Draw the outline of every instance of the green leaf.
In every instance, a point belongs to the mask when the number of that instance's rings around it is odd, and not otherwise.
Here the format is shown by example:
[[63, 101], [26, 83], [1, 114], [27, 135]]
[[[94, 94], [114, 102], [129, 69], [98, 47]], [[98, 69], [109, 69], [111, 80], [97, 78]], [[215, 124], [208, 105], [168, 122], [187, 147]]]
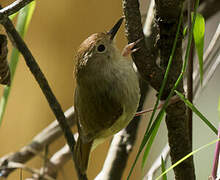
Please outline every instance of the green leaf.
[[[162, 176], [163, 180], [167, 180], [167, 176], [166, 176], [166, 173], [164, 173], [166, 171], [166, 168], [165, 168], [165, 163], [162, 156], [161, 156], [161, 170], [162, 170], [162, 174], [164, 175]], [[163, 173], [164, 173], [164, 174]]]
[[220, 140], [220, 139], [216, 139], [218, 140], [215, 140], [197, 149], [193, 151], [184, 157], [174, 164], [169, 168], [162, 173], [161, 175], [156, 178], [156, 180], [159, 180], [163, 175], [167, 173], [178, 165], [191, 156], [200, 151], [203, 149], [204, 149]]
[[202, 119], [204, 123], [217, 135], [218, 133], [218, 131], [212, 124], [199, 110], [188, 100], [184, 97], [184, 95], [179, 92], [175, 90], [176, 93], [184, 102], [195, 114], [196, 112], [196, 115], [200, 117], [201, 121]]
[[183, 31], [183, 36], [185, 37], [187, 34], [188, 26], [185, 26], [184, 30]]
[[[168, 105], [168, 103], [170, 99], [174, 94], [174, 91], [178, 86], [181, 81], [186, 70], [188, 60], [190, 49], [191, 44], [192, 40], [192, 35], [193, 33], [191, 28], [189, 34], [189, 35], [186, 52], [185, 55], [183, 64], [181, 72], [179, 76], [171, 90], [170, 93], [165, 101], [163, 106], [156, 118], [151, 127], [148, 124], [148, 127], [145, 133], [144, 137], [140, 146], [134, 162], [130, 170], [127, 180], [129, 180], [130, 177], [134, 168], [141, 153], [150, 136], [150, 135], [155, 127], [157, 122], [157, 121], [155, 121], [161, 119], [159, 117], [164, 115], [165, 109]], [[153, 117], [155, 114], [158, 103], [158, 98], [153, 111], [149, 124], [150, 124], [153, 119]], [[198, 8], [199, 2], [199, 0], [196, 0], [195, 7], [195, 11], [196, 13]], [[165, 78], [164, 77], [160, 91], [161, 93], [163, 90], [163, 82], [165, 82]], [[195, 17], [193, 17], [192, 26], [193, 29], [195, 22]], [[182, 20], [182, 11], [181, 13], [180, 20]], [[168, 64], [169, 66], [170, 61], [171, 57], [170, 58]], [[168, 71], [167, 69], [165, 74], [169, 72]], [[159, 94], [158, 97], [160, 94], [159, 92]], [[183, 11], [183, 8], [182, 9]], [[168, 67], [167, 68], [168, 70]]]
[[[199, 60], [200, 76], [200, 81], [202, 85], [203, 77], [203, 56], [204, 42], [205, 26], [205, 22], [204, 18], [201, 14], [197, 13], [196, 12], [195, 26], [194, 24], [193, 35], [195, 44], [197, 52], [198, 60]], [[192, 12], [192, 16], [193, 18], [193, 14]]]
[[157, 119], [155, 119], [156, 124], [155, 127], [152, 132], [149, 136], [150, 136], [149, 140], [146, 146], [142, 160], [142, 168], [143, 168], [147, 160], [147, 158], [148, 156], [153, 143], [159, 128], [164, 115], [164, 112], [160, 117], [159, 115]]
[[[18, 16], [16, 27], [17, 30], [21, 37], [24, 38], [24, 36], [28, 28], [35, 6], [36, 2], [34, 1], [27, 5], [19, 11]], [[8, 99], [10, 93], [11, 87], [5, 86], [3, 93], [3, 95], [0, 101], [0, 126], [2, 122], [2, 121], [5, 111]], [[10, 60], [10, 65], [9, 63], [11, 74], [11, 86], [12, 84], [15, 72], [19, 58], [19, 51], [15, 48], [13, 48]], [[16, 13], [11, 16], [11, 19], [15, 17]]]
[[15, 13], [9, 16], [9, 19], [12, 20], [18, 15], [18, 12]]

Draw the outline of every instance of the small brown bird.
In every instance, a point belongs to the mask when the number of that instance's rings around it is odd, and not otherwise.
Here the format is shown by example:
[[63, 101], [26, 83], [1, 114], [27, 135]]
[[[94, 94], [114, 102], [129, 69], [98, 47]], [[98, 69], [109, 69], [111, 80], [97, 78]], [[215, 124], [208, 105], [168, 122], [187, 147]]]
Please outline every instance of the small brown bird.
[[121, 18], [108, 33], [96, 33], [87, 38], [79, 47], [76, 57], [76, 67], [75, 69], [76, 85], [74, 102], [79, 135], [75, 149], [75, 159], [82, 173], [85, 173], [87, 168], [90, 151], [98, 144], [104, 141], [107, 137], [116, 133], [128, 125], [134, 116], [137, 109], [140, 97], [139, 84], [137, 76], [133, 68], [132, 63], [126, 56], [131, 53], [137, 50], [134, 47], [138, 41], [137, 41], [126, 46], [122, 54], [120, 53], [113, 40], [124, 19]]

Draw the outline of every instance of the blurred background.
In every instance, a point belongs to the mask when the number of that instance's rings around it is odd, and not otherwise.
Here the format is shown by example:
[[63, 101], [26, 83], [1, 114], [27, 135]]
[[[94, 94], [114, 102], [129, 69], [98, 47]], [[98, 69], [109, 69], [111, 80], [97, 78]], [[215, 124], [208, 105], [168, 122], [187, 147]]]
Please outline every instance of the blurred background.
[[[25, 41], [31, 50], [45, 75], [54, 93], [61, 105], [64, 111], [73, 105], [73, 96], [75, 85], [73, 76], [74, 64], [74, 58], [77, 48], [83, 40], [93, 33], [103, 31], [108, 31], [122, 15], [122, 6], [121, 1], [115, 0], [110, 1], [96, 0], [84, 1], [86, 0], [44, 1], [37, 1], [36, 8], [27, 33], [25, 37]], [[55, 118], [45, 98], [26, 65], [21, 56], [13, 83], [11, 92], [3, 122], [0, 128], [0, 157], [12, 152], [16, 151], [30, 142], [33, 137], [51, 123]], [[217, 126], [218, 118], [217, 107], [220, 85], [216, 82], [220, 74], [217, 74], [212, 80], [209, 87], [204, 90], [196, 103], [201, 110]], [[101, 169], [106, 156], [109, 145], [109, 141], [98, 147], [91, 155], [88, 171], [88, 175], [89, 179], [94, 179]], [[211, 167], [213, 158], [214, 146], [213, 146], [195, 156], [197, 170], [206, 180], [211, 172]], [[194, 119], [195, 128], [194, 135], [195, 148], [207, 143], [216, 138], [200, 120]], [[146, 171], [167, 141], [167, 135], [165, 123], [163, 121], [152, 150], [150, 158], [146, 167]], [[139, 128], [138, 139], [129, 159], [123, 180], [127, 176], [130, 168], [134, 160], [149, 118], [149, 114], [143, 116], [143, 120]], [[58, 178], [60, 180], [65, 179], [72, 179], [76, 176], [72, 161], [69, 161], [64, 167]], [[124, 26], [122, 26], [118, 34], [117, 39], [118, 47], [122, 50], [127, 43], [124, 32]], [[50, 156], [65, 144], [64, 138], [59, 138], [60, 139], [48, 147]], [[142, 175], [141, 171], [140, 158], [130, 179], [141, 179]], [[37, 157], [26, 164], [31, 167], [40, 168], [43, 164], [43, 160]], [[155, 101], [155, 92], [151, 89], [145, 107], [146, 108], [152, 107]], [[11, 180], [19, 179], [19, 171], [17, 170], [10, 175], [8, 179]], [[10, 4], [14, 0], [1, 0], [0, 3], [4, 6]], [[147, 9], [147, 0], [142, 2], [142, 10]], [[31, 177], [31, 174], [23, 171], [23, 178]], [[220, 21], [215, 19], [214, 24]], [[3, 85], [0, 89], [3, 92]], [[200, 167], [202, 164], [207, 166]], [[9, 41], [9, 48], [11, 46]]]

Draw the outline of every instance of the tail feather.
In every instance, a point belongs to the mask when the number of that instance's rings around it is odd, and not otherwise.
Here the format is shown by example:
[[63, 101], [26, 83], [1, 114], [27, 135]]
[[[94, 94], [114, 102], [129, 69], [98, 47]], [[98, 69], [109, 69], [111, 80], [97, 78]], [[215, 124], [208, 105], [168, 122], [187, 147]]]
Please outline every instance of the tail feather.
[[87, 169], [88, 165], [89, 157], [92, 145], [92, 141], [90, 142], [85, 142], [87, 143], [81, 142], [83, 141], [79, 138], [78, 138], [75, 148], [75, 159], [78, 166], [81, 172], [81, 173], [85, 173]]

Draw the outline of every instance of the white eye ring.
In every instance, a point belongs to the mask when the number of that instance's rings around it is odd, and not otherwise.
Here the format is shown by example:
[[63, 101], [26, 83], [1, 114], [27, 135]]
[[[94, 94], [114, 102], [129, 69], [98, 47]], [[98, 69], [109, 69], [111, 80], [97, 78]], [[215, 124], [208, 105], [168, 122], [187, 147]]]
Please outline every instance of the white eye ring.
[[104, 44], [101, 44], [97, 46], [97, 52], [102, 53], [104, 53], [106, 50], [106, 48]]

